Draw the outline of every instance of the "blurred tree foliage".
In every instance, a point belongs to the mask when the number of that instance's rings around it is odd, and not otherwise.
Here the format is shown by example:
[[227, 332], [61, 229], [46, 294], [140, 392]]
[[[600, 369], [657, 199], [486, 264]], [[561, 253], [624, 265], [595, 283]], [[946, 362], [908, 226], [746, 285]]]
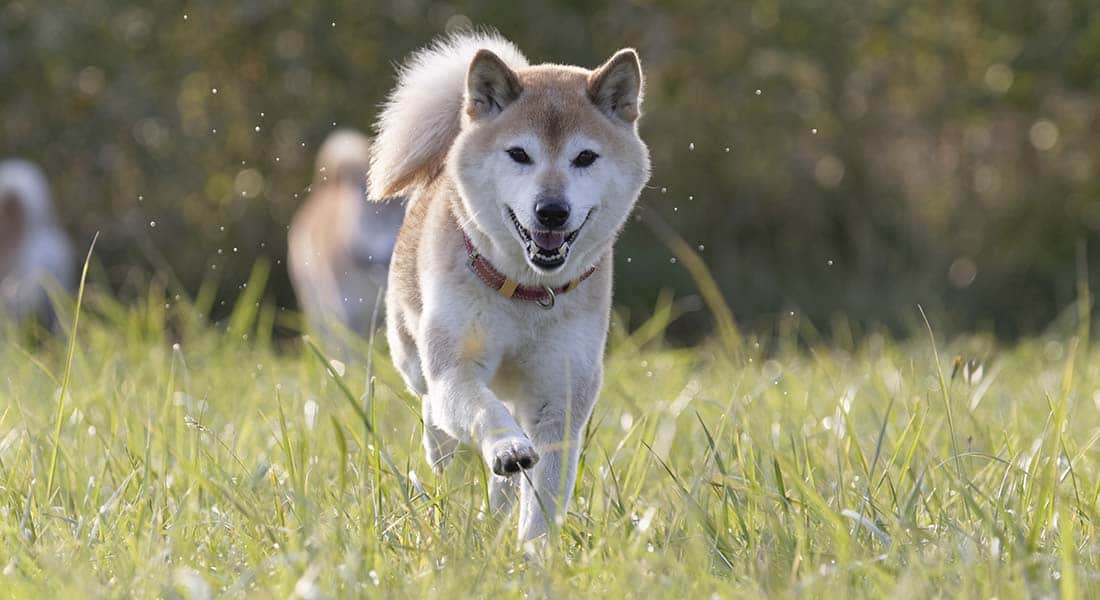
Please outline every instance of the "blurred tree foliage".
[[427, 0], [353, 1], [137, 2], [94, 0], [14, 0], [0, 8], [0, 153], [38, 160], [50, 176], [65, 225], [83, 246], [100, 229], [99, 255], [113, 288], [133, 291], [153, 273], [191, 291], [213, 274], [230, 303], [257, 257], [268, 255], [277, 266], [271, 292], [283, 306], [294, 303], [282, 266], [287, 223], [310, 181], [313, 152], [334, 125], [367, 129], [393, 78], [393, 64], [441, 32], [472, 26], [495, 26], [533, 59], [594, 66], [620, 46], [638, 47], [649, 77], [643, 127], [656, 167], [639, 216], [623, 238], [617, 269], [618, 301], [640, 313], [663, 287], [693, 294], [693, 282], [644, 224], [644, 214], [658, 214], [702, 252], [741, 323], [762, 328], [793, 312], [829, 332], [838, 314], [855, 323], [899, 325], [912, 317], [918, 301], [947, 317], [953, 328], [990, 328], [1007, 335], [1037, 331], [1074, 299], [1079, 247], [1086, 247], [1092, 281], [1100, 281], [1100, 143], [1100, 12], [1094, 0], [926, 0], [785, 0], [639, 0], [629, 3], [521, 0], [450, 3]]

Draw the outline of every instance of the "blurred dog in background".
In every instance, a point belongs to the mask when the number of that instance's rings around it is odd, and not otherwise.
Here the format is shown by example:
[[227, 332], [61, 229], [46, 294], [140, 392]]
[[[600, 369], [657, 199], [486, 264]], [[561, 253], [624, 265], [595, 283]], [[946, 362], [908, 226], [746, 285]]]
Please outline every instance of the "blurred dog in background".
[[288, 266], [291, 280], [309, 328], [318, 335], [329, 350], [343, 352], [355, 336], [363, 337], [370, 333], [374, 323], [383, 324], [382, 293], [387, 280], [390, 258], [405, 211], [399, 202], [367, 202], [367, 174], [369, 162], [369, 140], [359, 132], [341, 129], [330, 135], [321, 147], [310, 195], [295, 215], [290, 226], [288, 244]]
[[25, 160], [0, 160], [0, 321], [22, 322], [31, 319], [40, 319], [47, 323], [52, 321], [54, 313], [48, 294], [49, 290], [71, 290], [73, 275], [72, 252], [69, 240], [56, 223], [48, 183], [43, 173], [34, 165]]

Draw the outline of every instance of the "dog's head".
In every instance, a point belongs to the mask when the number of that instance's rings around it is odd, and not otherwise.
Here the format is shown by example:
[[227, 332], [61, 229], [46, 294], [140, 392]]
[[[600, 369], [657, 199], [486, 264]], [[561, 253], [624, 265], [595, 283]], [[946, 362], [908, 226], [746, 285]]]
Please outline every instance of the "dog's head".
[[649, 176], [649, 154], [637, 131], [643, 83], [639, 60], [634, 50], [622, 50], [593, 72], [573, 66], [543, 65], [513, 70], [491, 52], [481, 49], [472, 60], [468, 70], [462, 130], [446, 162], [452, 179], [457, 183], [468, 226], [477, 227], [509, 264], [500, 267], [529, 268], [537, 278], [574, 275], [590, 266], [612, 244]]

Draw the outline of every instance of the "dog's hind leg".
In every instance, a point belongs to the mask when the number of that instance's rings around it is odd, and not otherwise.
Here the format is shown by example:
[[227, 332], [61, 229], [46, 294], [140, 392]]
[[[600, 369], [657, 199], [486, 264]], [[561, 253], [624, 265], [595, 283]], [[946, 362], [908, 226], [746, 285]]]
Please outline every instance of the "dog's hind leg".
[[450, 461], [458, 448], [458, 441], [436, 425], [431, 412], [431, 402], [425, 394], [422, 398], [422, 416], [424, 429], [423, 442], [426, 458], [432, 469], [438, 473], [443, 471]]
[[518, 495], [518, 488], [515, 477], [507, 477], [491, 474], [489, 481], [489, 502], [490, 512], [499, 513], [507, 512], [513, 506]]

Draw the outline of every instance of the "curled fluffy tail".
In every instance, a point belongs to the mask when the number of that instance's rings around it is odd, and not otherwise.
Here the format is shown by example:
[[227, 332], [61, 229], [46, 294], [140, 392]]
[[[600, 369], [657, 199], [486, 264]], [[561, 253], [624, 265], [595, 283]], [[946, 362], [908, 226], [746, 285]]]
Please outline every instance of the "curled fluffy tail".
[[447, 154], [460, 129], [466, 77], [470, 62], [479, 49], [489, 49], [511, 68], [518, 69], [528, 65], [527, 60], [513, 44], [494, 33], [464, 33], [443, 38], [416, 53], [399, 69], [397, 85], [388, 97], [376, 125], [376, 136], [372, 146], [369, 183], [371, 198], [379, 199], [392, 197], [429, 182], [442, 171]]

